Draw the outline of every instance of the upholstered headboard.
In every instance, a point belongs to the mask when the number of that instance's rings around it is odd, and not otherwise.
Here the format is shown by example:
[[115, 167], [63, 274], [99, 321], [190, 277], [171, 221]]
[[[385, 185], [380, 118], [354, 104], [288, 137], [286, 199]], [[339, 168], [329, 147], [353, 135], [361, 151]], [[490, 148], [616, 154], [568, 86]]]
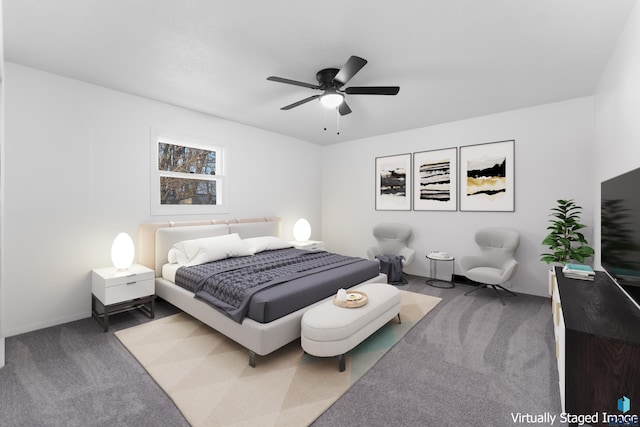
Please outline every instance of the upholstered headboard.
[[184, 240], [238, 233], [241, 238], [265, 236], [280, 236], [280, 218], [274, 217], [272, 218], [255, 218], [224, 220], [194, 221], [154, 223], [141, 224], [139, 228], [138, 257], [139, 263], [155, 270], [157, 277], [161, 276], [163, 266], [167, 261], [167, 255], [169, 250], [174, 244]]

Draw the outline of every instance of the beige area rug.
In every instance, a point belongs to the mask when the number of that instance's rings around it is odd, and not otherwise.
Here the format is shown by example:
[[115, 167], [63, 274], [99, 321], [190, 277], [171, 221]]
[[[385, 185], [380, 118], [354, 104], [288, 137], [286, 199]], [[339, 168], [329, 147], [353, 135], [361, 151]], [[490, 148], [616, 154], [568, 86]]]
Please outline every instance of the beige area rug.
[[181, 313], [116, 332], [118, 338], [169, 396], [192, 426], [308, 426], [369, 369], [439, 302], [440, 298], [402, 291], [401, 324], [395, 318], [349, 353], [346, 358], [346, 371], [339, 372], [337, 358], [318, 358], [303, 353], [299, 339], [266, 356], [256, 356], [256, 368], [249, 367], [247, 350], [187, 314]]

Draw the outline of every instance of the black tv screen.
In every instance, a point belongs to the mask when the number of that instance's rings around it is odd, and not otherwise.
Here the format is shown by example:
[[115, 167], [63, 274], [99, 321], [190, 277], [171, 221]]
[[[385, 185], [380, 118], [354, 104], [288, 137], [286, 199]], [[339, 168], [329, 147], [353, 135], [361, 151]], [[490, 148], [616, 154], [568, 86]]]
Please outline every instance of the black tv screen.
[[603, 182], [601, 186], [601, 264], [606, 271], [626, 292], [640, 308], [640, 168], [626, 173]]

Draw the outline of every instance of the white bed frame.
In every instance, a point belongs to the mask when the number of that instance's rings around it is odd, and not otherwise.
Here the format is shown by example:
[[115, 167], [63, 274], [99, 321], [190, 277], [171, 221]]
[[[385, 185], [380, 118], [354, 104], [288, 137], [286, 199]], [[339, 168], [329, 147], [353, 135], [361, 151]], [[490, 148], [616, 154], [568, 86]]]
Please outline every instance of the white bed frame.
[[[139, 230], [139, 262], [155, 270], [156, 295], [163, 299], [245, 347], [249, 350], [249, 364], [255, 368], [255, 355], [267, 355], [301, 336], [301, 316], [309, 309], [324, 301], [320, 301], [269, 323], [260, 323], [248, 318], [238, 323], [219, 312], [207, 304], [194, 298], [192, 293], [162, 278], [162, 266], [167, 263], [167, 251], [176, 243], [184, 240], [238, 233], [243, 238], [266, 236], [280, 236], [280, 218], [251, 218], [238, 220], [185, 222], [174, 222], [142, 224]], [[386, 283], [386, 276], [382, 274], [363, 283]]]

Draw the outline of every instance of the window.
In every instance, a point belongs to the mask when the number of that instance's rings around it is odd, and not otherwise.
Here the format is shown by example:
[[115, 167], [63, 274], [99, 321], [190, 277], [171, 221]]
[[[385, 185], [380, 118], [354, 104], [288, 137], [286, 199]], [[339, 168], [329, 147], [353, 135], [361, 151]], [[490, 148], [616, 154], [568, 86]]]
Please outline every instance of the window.
[[179, 138], [171, 138], [154, 135], [152, 141], [151, 214], [176, 214], [217, 213], [224, 212], [224, 189], [223, 150], [221, 146]]

